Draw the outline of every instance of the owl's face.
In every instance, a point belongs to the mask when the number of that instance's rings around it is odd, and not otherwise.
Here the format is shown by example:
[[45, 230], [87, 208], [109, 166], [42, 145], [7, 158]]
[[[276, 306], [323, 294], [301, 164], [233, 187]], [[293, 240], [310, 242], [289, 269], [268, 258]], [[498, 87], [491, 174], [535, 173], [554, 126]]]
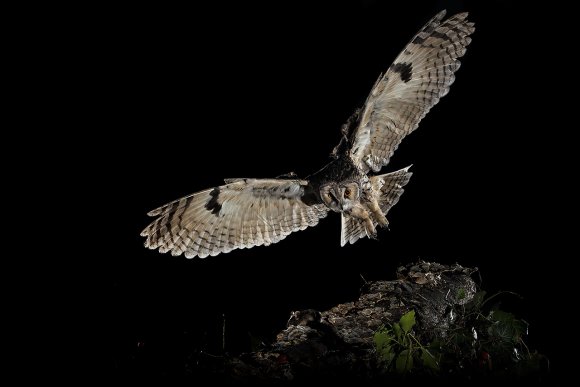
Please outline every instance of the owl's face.
[[359, 202], [360, 189], [358, 183], [354, 182], [344, 182], [342, 183], [331, 183], [324, 185], [320, 188], [320, 195], [326, 205], [332, 210], [336, 212], [341, 212], [350, 210], [355, 204]]

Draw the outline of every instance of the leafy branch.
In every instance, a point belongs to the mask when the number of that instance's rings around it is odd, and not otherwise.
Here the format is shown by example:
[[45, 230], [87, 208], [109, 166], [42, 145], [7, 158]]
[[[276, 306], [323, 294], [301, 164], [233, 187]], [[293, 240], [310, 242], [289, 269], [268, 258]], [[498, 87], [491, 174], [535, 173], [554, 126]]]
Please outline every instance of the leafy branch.
[[499, 374], [508, 369], [514, 370], [518, 373], [525, 374], [547, 368], [548, 360], [537, 352], [531, 353], [524, 341], [528, 325], [525, 321], [517, 318], [512, 314], [499, 309], [498, 305], [490, 306], [490, 301], [502, 294], [514, 294], [510, 292], [503, 292], [486, 298], [486, 293], [482, 291], [477, 293], [469, 303], [454, 307], [449, 313], [449, 327], [445, 336], [436, 338], [427, 343], [424, 338], [429, 336], [429, 332], [416, 333], [413, 329], [416, 324], [415, 311], [411, 310], [402, 316], [398, 322], [385, 325], [376, 331], [373, 337], [379, 365], [386, 372], [395, 372], [402, 374], [413, 372], [434, 374], [451, 371], [455, 373], [468, 372], [486, 374]]
[[434, 348], [428, 348], [421, 343], [414, 334], [413, 329], [416, 323], [415, 316], [415, 311], [411, 310], [402, 316], [398, 322], [381, 328], [374, 334], [374, 341], [378, 356], [380, 362], [386, 370], [395, 370], [399, 373], [406, 373], [411, 371], [414, 365], [418, 360], [427, 368], [435, 371], [439, 370], [438, 355]]

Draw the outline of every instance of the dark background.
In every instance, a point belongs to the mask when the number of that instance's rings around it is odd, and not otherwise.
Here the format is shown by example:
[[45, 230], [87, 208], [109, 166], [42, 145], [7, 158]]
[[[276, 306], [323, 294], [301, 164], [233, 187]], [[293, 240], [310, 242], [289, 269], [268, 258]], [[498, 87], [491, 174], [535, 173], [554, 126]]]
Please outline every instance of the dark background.
[[[137, 378], [181, 376], [184, 356], [198, 350], [220, 354], [223, 314], [226, 320], [226, 352], [249, 351], [252, 337], [269, 343], [286, 324], [290, 311], [307, 308], [324, 309], [356, 298], [364, 280], [393, 279], [397, 266], [421, 259], [479, 267], [486, 291], [511, 290], [523, 299], [505, 297], [506, 307], [530, 323], [529, 345], [550, 356], [554, 370], [558, 368], [556, 343], [551, 339], [555, 268], [559, 250], [551, 201], [558, 197], [556, 172], [551, 164], [555, 138], [546, 134], [554, 125], [544, 100], [551, 81], [537, 73], [548, 65], [536, 57], [545, 10], [509, 1], [382, 2], [369, 0], [319, 5], [282, 1], [275, 6], [217, 5], [183, 9], [139, 7], [115, 10], [99, 21], [89, 43], [96, 48], [90, 62], [92, 120], [97, 131], [94, 145], [99, 146], [97, 173], [107, 192], [101, 199], [96, 216], [103, 226], [95, 237], [108, 246], [90, 269], [99, 274], [99, 333], [104, 333], [102, 371], [107, 375]], [[362, 240], [351, 246], [340, 248], [340, 216], [332, 213], [316, 227], [292, 235], [277, 245], [233, 252], [204, 260], [173, 257], [144, 249], [140, 232], [148, 223], [147, 211], [181, 196], [221, 184], [226, 177], [272, 177], [292, 171], [303, 177], [322, 167], [339, 139], [339, 127], [364, 100], [379, 74], [385, 71], [397, 54], [427, 20], [444, 7], [451, 14], [468, 10], [477, 28], [451, 91], [425, 118], [417, 131], [404, 140], [385, 172], [413, 164], [414, 175], [401, 200], [389, 213], [390, 231], [379, 230], [379, 241]]]

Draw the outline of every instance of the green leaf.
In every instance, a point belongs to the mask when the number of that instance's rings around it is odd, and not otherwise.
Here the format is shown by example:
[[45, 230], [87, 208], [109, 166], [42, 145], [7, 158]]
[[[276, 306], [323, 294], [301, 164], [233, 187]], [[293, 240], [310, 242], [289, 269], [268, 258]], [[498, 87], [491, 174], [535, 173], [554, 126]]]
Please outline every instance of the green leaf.
[[393, 326], [393, 328], [397, 341], [401, 342], [402, 330], [400, 325], [398, 324], [400, 323], [394, 323]]
[[464, 299], [466, 297], [466, 293], [465, 289], [461, 288], [457, 290], [457, 299], [460, 300]]
[[395, 354], [392, 348], [392, 343], [394, 338], [390, 330], [383, 328], [375, 333], [373, 338], [376, 348], [378, 357], [381, 362], [385, 362], [387, 367], [394, 360]]
[[422, 348], [422, 352], [421, 359], [425, 367], [433, 370], [438, 371], [439, 369], [439, 365], [434, 355], [430, 354], [427, 350], [423, 349]]
[[410, 371], [412, 369], [413, 365], [413, 358], [410, 353], [409, 350], [403, 350], [398, 356], [396, 360], [396, 368], [397, 372], [401, 373], [405, 373]]
[[411, 331], [416, 322], [415, 317], [415, 312], [416, 311], [412, 310], [402, 316], [400, 320], [400, 324], [404, 332], [407, 333]]
[[373, 339], [376, 347], [379, 352], [383, 350], [384, 347], [389, 346], [392, 340], [394, 339], [392, 335], [388, 329], [385, 328], [376, 332], [375, 333]]
[[489, 334], [503, 341], [511, 341], [514, 343], [518, 342], [522, 334], [526, 331], [527, 325], [523, 321], [516, 319], [514, 315], [500, 310], [494, 310], [490, 313], [490, 317], [494, 322], [488, 329]]
[[379, 355], [379, 360], [385, 363], [386, 363], [386, 365], [387, 369], [395, 357], [395, 352], [393, 351], [391, 346], [390, 345], [388, 346], [383, 348], [383, 349]]
[[505, 312], [498, 309], [496, 309], [491, 311], [490, 316], [493, 320], [502, 322], [506, 322], [510, 323], [514, 321], [515, 320], [515, 316], [511, 313]]
[[471, 311], [480, 311], [484, 303], [485, 298], [487, 293], [485, 292], [487, 291], [480, 291], [476, 293], [475, 293], [473, 297], [466, 305], [466, 310]]

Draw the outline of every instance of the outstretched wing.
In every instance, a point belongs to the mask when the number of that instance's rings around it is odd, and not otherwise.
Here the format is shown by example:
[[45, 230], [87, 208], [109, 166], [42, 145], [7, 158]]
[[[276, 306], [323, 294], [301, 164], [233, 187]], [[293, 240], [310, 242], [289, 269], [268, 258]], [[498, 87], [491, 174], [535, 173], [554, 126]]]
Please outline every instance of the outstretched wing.
[[446, 11], [442, 11], [426, 24], [399, 55], [384, 75], [379, 78], [367, 99], [358, 126], [352, 134], [350, 155], [354, 163], [366, 173], [371, 169], [376, 172], [389, 163], [390, 158], [404, 137], [417, 128], [420, 121], [427, 113], [449, 90], [450, 85], [454, 82], [454, 73], [460, 66], [458, 59], [465, 54], [467, 45], [471, 42], [469, 35], [474, 32], [474, 24], [467, 21], [467, 13], [458, 14], [442, 21]]
[[303, 180], [253, 179], [226, 180], [226, 185], [193, 194], [167, 204], [147, 214], [159, 217], [140, 233], [147, 238], [145, 246], [151, 249], [159, 249], [161, 253], [170, 252], [175, 256], [183, 254], [188, 258], [212, 256], [240, 248], [247, 248], [275, 243], [283, 239], [292, 232], [316, 225], [329, 212], [327, 207], [313, 199], [308, 189], [308, 182]]

